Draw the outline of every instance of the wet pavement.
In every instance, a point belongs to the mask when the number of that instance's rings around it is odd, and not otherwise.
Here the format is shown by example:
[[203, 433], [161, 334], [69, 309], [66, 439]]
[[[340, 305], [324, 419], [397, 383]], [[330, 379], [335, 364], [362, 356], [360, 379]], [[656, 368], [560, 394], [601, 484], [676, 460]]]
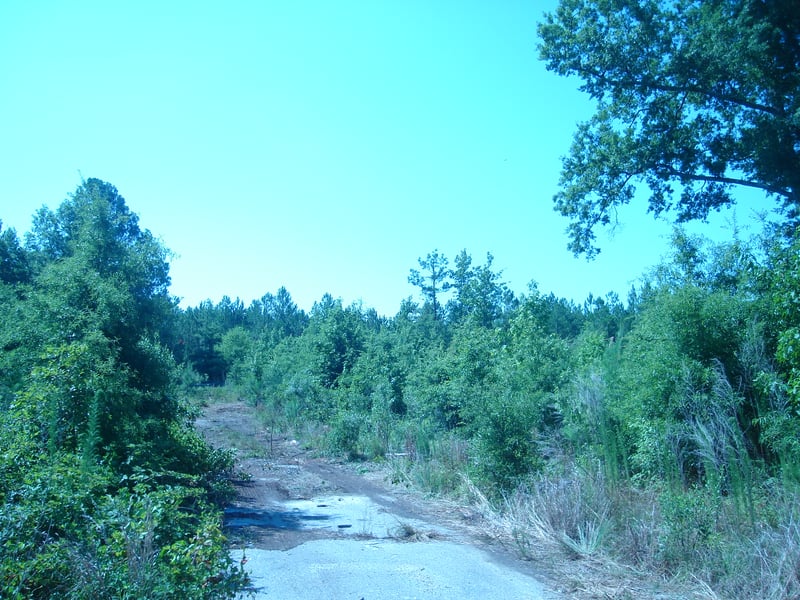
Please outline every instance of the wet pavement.
[[409, 531], [423, 530], [429, 535], [446, 535], [450, 532], [445, 528], [440, 526], [432, 527], [423, 521], [401, 517], [391, 512], [389, 508], [366, 496], [341, 494], [306, 500], [289, 500], [263, 509], [237, 506], [228, 507], [225, 511], [225, 524], [228, 529], [241, 532], [251, 528], [266, 530], [287, 530], [298, 531], [321, 530], [334, 535], [358, 536], [379, 539], [406, 537]]

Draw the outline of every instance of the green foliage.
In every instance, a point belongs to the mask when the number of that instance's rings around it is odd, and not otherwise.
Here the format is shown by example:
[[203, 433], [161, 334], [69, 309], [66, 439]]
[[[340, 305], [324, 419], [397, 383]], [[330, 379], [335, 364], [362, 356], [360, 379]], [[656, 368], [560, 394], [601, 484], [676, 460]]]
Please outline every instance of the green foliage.
[[312, 312], [310, 326], [315, 359], [314, 368], [323, 386], [327, 388], [336, 388], [340, 379], [352, 369], [364, 347], [362, 313], [355, 307], [343, 308], [340, 301], [331, 302], [324, 299], [325, 304], [317, 306]]
[[246, 330], [243, 326], [237, 326], [223, 334], [220, 342], [215, 349], [222, 356], [225, 366], [226, 380], [234, 386], [241, 389], [245, 395], [252, 403], [257, 404], [262, 400], [260, 391], [261, 387], [262, 372], [260, 356], [260, 346]]
[[775, 267], [772, 273], [772, 298], [777, 314], [780, 329], [777, 352], [777, 358], [787, 376], [787, 389], [794, 411], [800, 411], [800, 232], [795, 232], [794, 240], [784, 247], [779, 247], [774, 250], [775, 258]]
[[628, 340], [620, 375], [620, 385], [612, 402], [614, 417], [624, 424], [629, 455], [642, 473], [666, 476], [676, 463], [682, 464], [684, 455], [693, 451], [683, 446], [687, 440], [685, 426], [694, 419], [704, 419], [708, 412], [708, 401], [718, 372], [734, 376], [738, 371], [737, 352], [741, 346], [750, 308], [749, 303], [723, 292], [712, 292], [693, 286], [684, 286], [673, 292], [664, 292], [655, 297], [641, 314]]
[[664, 530], [661, 541], [661, 559], [669, 570], [673, 571], [691, 564], [704, 557], [710, 546], [721, 543], [718, 520], [721, 503], [719, 497], [710, 496], [700, 489], [689, 489], [684, 491], [666, 492], [660, 501], [664, 524]]
[[198, 306], [179, 313], [177, 317], [177, 329], [175, 354], [179, 361], [189, 364], [210, 383], [217, 385], [223, 384], [227, 375], [225, 360], [220, 353], [220, 343], [225, 332], [243, 324], [244, 316], [243, 307], [239, 301], [233, 302], [226, 295], [216, 307], [211, 301], [206, 300]]
[[687, 0], [677, 3], [661, 0], [644, 3], [625, 0], [562, 0], [554, 13], [547, 14], [539, 27], [540, 55], [549, 70], [564, 76], [576, 75], [584, 81], [581, 89], [597, 101], [596, 115], [578, 126], [570, 152], [563, 162], [561, 189], [555, 198], [556, 209], [569, 219], [570, 248], [577, 253], [596, 254], [594, 226], [611, 224], [617, 208], [632, 201], [637, 180], [650, 189], [649, 210], [655, 214], [676, 210], [678, 220], [704, 219], [710, 212], [733, 202], [731, 186], [749, 186], [778, 197], [791, 218], [796, 217], [800, 198], [800, 128], [798, 122], [800, 79], [800, 21], [793, 0], [778, 0], [771, 2]]
[[514, 295], [500, 279], [501, 273], [492, 271], [493, 255], [487, 252], [486, 265], [472, 267], [472, 259], [464, 249], [455, 259], [455, 269], [450, 272], [453, 280], [449, 287], [455, 290], [455, 297], [447, 306], [448, 317], [453, 323], [468, 317], [477, 324], [489, 328], [502, 325], [504, 319], [515, 303]]
[[440, 347], [433, 347], [421, 352], [416, 363], [412, 365], [404, 392], [404, 397], [409, 406], [409, 413], [419, 418], [428, 418], [440, 430], [451, 430], [463, 425], [461, 413], [463, 401], [456, 384], [453, 380], [453, 371], [450, 366], [453, 357], [449, 355]]
[[306, 314], [297, 307], [286, 287], [280, 287], [275, 295], [267, 293], [259, 300], [254, 301], [247, 310], [245, 316], [248, 330], [259, 334], [262, 338], [266, 336], [275, 342], [288, 336], [299, 336], [307, 326], [308, 318]]
[[331, 448], [334, 452], [341, 453], [346, 453], [350, 459], [355, 459], [362, 456], [360, 441], [361, 435], [366, 423], [366, 419], [364, 415], [357, 412], [343, 412], [338, 415], [332, 424], [329, 436]]
[[171, 352], [159, 340], [171, 331], [174, 305], [167, 292], [169, 282], [167, 252], [139, 223], [112, 185], [91, 178], [54, 212], [43, 208], [37, 215], [23, 251], [5, 235], [0, 250], [14, 259], [0, 284], [0, 317], [0, 538], [0, 596], [10, 598], [231, 598], [244, 580], [241, 570], [232, 565], [220, 528], [221, 516], [208, 500], [223, 497], [225, 473], [232, 467], [232, 457], [209, 448], [189, 426], [189, 413], [177, 395], [178, 371]]
[[435, 250], [427, 254], [426, 259], [418, 258], [422, 272], [416, 269], [411, 269], [408, 279], [409, 283], [419, 288], [432, 313], [434, 321], [442, 318], [442, 294], [452, 287], [450, 280], [452, 273], [448, 266], [449, 262], [447, 257]]
[[31, 269], [28, 256], [20, 244], [15, 229], [2, 229], [2, 221], [0, 221], [0, 282], [12, 285], [29, 282], [31, 275]]
[[540, 425], [536, 399], [510, 393], [496, 398], [486, 398], [483, 409], [476, 417], [473, 425], [476, 448], [475, 459], [475, 478], [486, 485], [488, 489], [495, 491], [509, 490], [521, 481], [523, 477], [541, 468], [543, 461], [537, 450], [536, 442], [537, 430]]
[[181, 487], [162, 487], [143, 474], [130, 481], [131, 487], [122, 487], [112, 471], [106, 468], [83, 469], [74, 455], [60, 454], [30, 465], [23, 479], [10, 490], [14, 500], [5, 502], [0, 510], [0, 545], [3, 549], [0, 565], [0, 586], [6, 598], [183, 598], [187, 597], [210, 598], [231, 597], [243, 575], [231, 562], [220, 530], [218, 513], [204, 507], [198, 490]]

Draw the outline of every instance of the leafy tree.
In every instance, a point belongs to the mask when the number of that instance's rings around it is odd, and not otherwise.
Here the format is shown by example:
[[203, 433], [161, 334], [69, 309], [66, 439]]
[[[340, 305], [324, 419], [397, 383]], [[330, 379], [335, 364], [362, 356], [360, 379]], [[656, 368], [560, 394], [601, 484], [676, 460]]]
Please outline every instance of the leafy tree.
[[226, 332], [245, 323], [247, 314], [240, 299], [232, 300], [225, 295], [217, 306], [209, 300], [202, 301], [197, 307], [191, 307], [175, 315], [177, 332], [174, 351], [179, 360], [189, 364], [211, 384], [223, 385], [227, 374], [227, 365], [220, 351], [220, 343]]
[[312, 337], [312, 345], [315, 355], [314, 366], [323, 386], [327, 388], [333, 388], [337, 386], [341, 377], [352, 369], [364, 348], [364, 327], [361, 311], [355, 306], [343, 308], [340, 300], [334, 300], [327, 293], [320, 303], [313, 305], [309, 333]]
[[247, 327], [250, 331], [271, 337], [276, 342], [285, 336], [297, 336], [301, 334], [307, 325], [308, 317], [305, 312], [299, 309], [292, 299], [290, 294], [286, 288], [282, 286], [278, 290], [276, 294], [267, 293], [261, 299], [253, 301], [246, 312]]
[[788, 382], [788, 390], [795, 414], [800, 414], [800, 231], [791, 245], [776, 251], [777, 257], [773, 278], [772, 295], [780, 329], [777, 357], [786, 373]]
[[497, 381], [496, 373], [497, 349], [500, 332], [486, 328], [473, 321], [467, 321], [454, 327], [453, 336], [446, 350], [437, 352], [434, 347], [425, 362], [431, 361], [424, 368], [432, 385], [427, 394], [426, 407], [437, 423], [443, 424], [449, 429], [474, 424], [478, 419], [478, 415], [482, 414], [497, 391], [495, 385]]
[[624, 306], [615, 292], [610, 292], [603, 298], [590, 294], [584, 304], [584, 311], [585, 327], [592, 328], [601, 333], [608, 339], [613, 341], [627, 330], [629, 323], [629, 312]]
[[23, 253], [10, 243], [11, 255], [24, 257], [30, 267], [25, 282], [0, 281], [0, 498], [0, 596], [14, 598], [233, 597], [237, 578], [221, 533], [219, 515], [205, 501], [223, 490], [219, 476], [233, 465], [229, 455], [212, 450], [190, 427], [190, 411], [176, 394], [175, 362], [159, 336], [172, 327], [173, 302], [169, 295], [168, 252], [139, 222], [112, 185], [90, 178], [54, 212], [44, 208], [37, 213]]
[[256, 344], [251, 334], [243, 326], [237, 326], [225, 332], [222, 337], [217, 349], [224, 359], [229, 379], [236, 384], [242, 383], [255, 365], [255, 350]]
[[32, 351], [31, 339], [37, 336], [23, 316], [25, 290], [33, 275], [28, 252], [20, 244], [15, 230], [11, 229], [2, 230], [2, 222], [0, 222], [0, 375], [0, 410], [10, 399], [14, 390], [20, 383], [35, 361], [35, 351]]
[[2, 229], [2, 221], [0, 221], [0, 281], [9, 284], [25, 283], [29, 281], [31, 274], [28, 256], [24, 249], [20, 244], [15, 229]]
[[483, 327], [493, 327], [501, 324], [503, 316], [507, 314], [515, 303], [514, 295], [500, 279], [501, 273], [492, 270], [493, 254], [487, 253], [486, 265], [472, 267], [472, 258], [464, 249], [455, 259], [455, 269], [451, 270], [452, 280], [450, 286], [456, 293], [455, 298], [448, 303], [448, 314], [451, 321], [456, 322], [463, 318], [470, 317]]
[[218, 317], [221, 323], [223, 330], [227, 331], [235, 327], [243, 325], [245, 317], [245, 309], [243, 303], [238, 297], [234, 300], [225, 294], [215, 308], [219, 315]]
[[[760, 412], [758, 396], [747, 393], [753, 379], [744, 370], [742, 349], [748, 337], [748, 324], [753, 322], [755, 306], [744, 297], [687, 284], [675, 290], [662, 290], [646, 303], [625, 343], [619, 377], [620, 385], [613, 393], [613, 412], [622, 426], [633, 466], [651, 475], [697, 477], [699, 472], [695, 435], [697, 423], [703, 425], [717, 418], [721, 409], [733, 418], [733, 427], [753, 437], [750, 451], [757, 454], [758, 431], [752, 428], [752, 421]], [[723, 389], [735, 389], [737, 393], [721, 394]], [[726, 406], [719, 405], [723, 395]]]
[[759, 369], [755, 387], [767, 398], [770, 410], [759, 415], [758, 424], [762, 428], [765, 443], [775, 454], [784, 476], [796, 482], [800, 481], [800, 293], [800, 236], [796, 232], [794, 239], [789, 242], [773, 239], [763, 277], [769, 285], [764, 294], [769, 301], [769, 320], [773, 335], [775, 364], [768, 362], [765, 368]]
[[89, 265], [104, 277], [123, 276], [132, 291], [143, 297], [166, 294], [170, 283], [167, 260], [169, 253], [147, 230], [140, 229], [137, 215], [129, 210], [124, 199], [112, 185], [97, 179], [88, 179], [55, 212], [43, 207], [35, 214], [31, 231], [26, 237], [26, 247], [41, 261], [52, 261], [81, 254]]
[[452, 287], [450, 280], [452, 273], [448, 267], [449, 263], [447, 257], [435, 250], [427, 255], [425, 259], [419, 258], [418, 262], [423, 271], [411, 269], [408, 279], [409, 283], [420, 288], [424, 299], [431, 308], [434, 320], [442, 319], [441, 300], [441, 295]]
[[469, 308], [467, 304], [468, 290], [473, 278], [472, 258], [464, 248], [454, 259], [454, 267], [451, 271], [452, 282], [451, 286], [455, 291], [455, 298], [448, 302], [447, 307], [448, 316], [451, 323], [458, 322], [467, 316], [469, 312]]
[[453, 374], [454, 397], [464, 406], [459, 412], [475, 444], [475, 474], [496, 491], [510, 490], [523, 478], [543, 467], [544, 459], [540, 449], [542, 440], [560, 426], [561, 419], [558, 406], [558, 395], [567, 383], [571, 365], [568, 344], [557, 336], [545, 333], [531, 313], [519, 311], [511, 318], [508, 330], [488, 329], [474, 325], [460, 327], [450, 351], [458, 358]]
[[570, 248], [576, 253], [596, 254], [594, 227], [612, 223], [617, 208], [633, 200], [635, 182], [644, 182], [650, 190], [649, 210], [656, 215], [675, 210], [678, 221], [703, 219], [713, 210], [733, 203], [732, 189], [736, 186], [755, 188], [778, 198], [789, 219], [796, 218], [800, 207], [800, 13], [794, 0], [681, 0], [677, 2], [662, 0], [562, 0], [555, 12], [547, 15], [539, 27], [540, 53], [548, 69], [565, 76], [576, 75], [584, 81], [581, 88], [599, 103], [594, 117], [578, 126], [569, 155], [564, 159], [561, 180], [562, 190], [555, 196], [555, 208], [569, 219]]
[[[106, 307], [107, 328], [104, 333], [119, 340], [125, 353], [130, 352], [143, 331], [155, 333], [169, 318], [173, 305], [168, 290], [170, 284], [168, 259], [169, 253], [149, 231], [140, 229], [137, 215], [131, 212], [114, 186], [96, 179], [88, 179], [55, 212], [43, 207], [35, 214], [32, 231], [26, 235], [26, 246], [38, 267], [38, 277], [55, 293], [47, 295], [54, 298], [61, 281], [75, 281], [95, 277], [96, 281], [84, 281], [84, 289], [72, 289], [65, 308], [79, 314], [83, 308], [92, 309], [101, 308], [104, 297], [112, 297], [111, 288], [117, 290], [120, 300], [126, 296], [129, 306]], [[102, 283], [109, 294], [92, 296], [96, 283]]]
[[519, 312], [527, 314], [548, 334], [554, 334], [562, 338], [568, 339], [577, 336], [580, 332], [584, 322], [584, 312], [572, 302], [565, 299], [556, 297], [552, 292], [546, 295], [541, 294], [536, 283], [532, 281], [529, 285], [529, 293], [520, 300], [518, 308]]
[[37, 214], [26, 242], [37, 268], [27, 300], [19, 306], [29, 334], [18, 342], [29, 349], [26, 357], [34, 356], [25, 386], [20, 387], [17, 397], [41, 408], [40, 421], [49, 449], [75, 451], [81, 443], [91, 453], [100, 447], [114, 462], [126, 459], [129, 447], [147, 438], [157, 428], [179, 417], [178, 405], [171, 388], [174, 364], [171, 354], [158, 340], [161, 331], [171, 320], [173, 305], [169, 295], [168, 252], [147, 230], [140, 229], [137, 218], [114, 187], [97, 179], [88, 179], [55, 212], [43, 207]]
[[21, 382], [24, 376], [30, 369], [34, 361], [34, 352], [25, 342], [25, 327], [21, 325], [20, 315], [22, 308], [22, 303], [16, 296], [11, 286], [0, 282], [0, 323], [4, 324], [0, 328], [0, 382], [0, 410], [7, 406]]

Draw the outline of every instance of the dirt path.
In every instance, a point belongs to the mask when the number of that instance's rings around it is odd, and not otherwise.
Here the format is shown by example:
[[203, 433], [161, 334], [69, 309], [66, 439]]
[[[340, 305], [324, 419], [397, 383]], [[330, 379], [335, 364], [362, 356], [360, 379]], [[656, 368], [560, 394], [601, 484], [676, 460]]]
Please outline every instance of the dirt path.
[[252, 409], [243, 403], [210, 404], [195, 425], [214, 446], [238, 449], [237, 467], [244, 476], [236, 482], [237, 497], [225, 510], [226, 528], [235, 545], [244, 549], [253, 584], [249, 598], [304, 598], [403, 599], [410, 598], [480, 600], [524, 598], [533, 600], [559, 598], [531, 574], [531, 563], [524, 563], [482, 533], [481, 517], [473, 511], [447, 502], [427, 498], [388, 483], [382, 473], [310, 455], [296, 441], [285, 436], [271, 436], [259, 425]]

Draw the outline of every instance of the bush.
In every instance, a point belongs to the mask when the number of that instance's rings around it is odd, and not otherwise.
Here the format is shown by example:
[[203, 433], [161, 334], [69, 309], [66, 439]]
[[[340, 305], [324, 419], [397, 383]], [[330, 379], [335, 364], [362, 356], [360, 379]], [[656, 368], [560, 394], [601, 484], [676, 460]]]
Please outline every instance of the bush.
[[529, 557], [536, 542], [544, 542], [559, 546], [572, 556], [586, 556], [598, 553], [607, 544], [612, 525], [612, 503], [602, 474], [576, 470], [560, 474], [540, 475], [519, 486], [505, 500], [504, 512], [507, 524], [522, 554]]
[[498, 398], [485, 400], [483, 411], [475, 416], [474, 435], [473, 475], [476, 481], [485, 484], [496, 493], [511, 489], [525, 476], [540, 469], [543, 462], [537, 451], [537, 430], [539, 426], [538, 403], [526, 396], [515, 394], [505, 394]]
[[361, 457], [360, 438], [366, 423], [365, 417], [359, 413], [348, 411], [337, 416], [332, 424], [328, 437], [330, 449], [334, 452], [346, 453], [351, 460]]
[[0, 598], [146, 599], [231, 598], [244, 582], [243, 571], [231, 562], [221, 527], [221, 514], [205, 503], [203, 490], [177, 486], [167, 487], [157, 483], [158, 477], [141, 473], [120, 482], [110, 469], [99, 467], [86, 470], [75, 455], [62, 454], [37, 464], [17, 488], [8, 492], [12, 500], [0, 506]]

